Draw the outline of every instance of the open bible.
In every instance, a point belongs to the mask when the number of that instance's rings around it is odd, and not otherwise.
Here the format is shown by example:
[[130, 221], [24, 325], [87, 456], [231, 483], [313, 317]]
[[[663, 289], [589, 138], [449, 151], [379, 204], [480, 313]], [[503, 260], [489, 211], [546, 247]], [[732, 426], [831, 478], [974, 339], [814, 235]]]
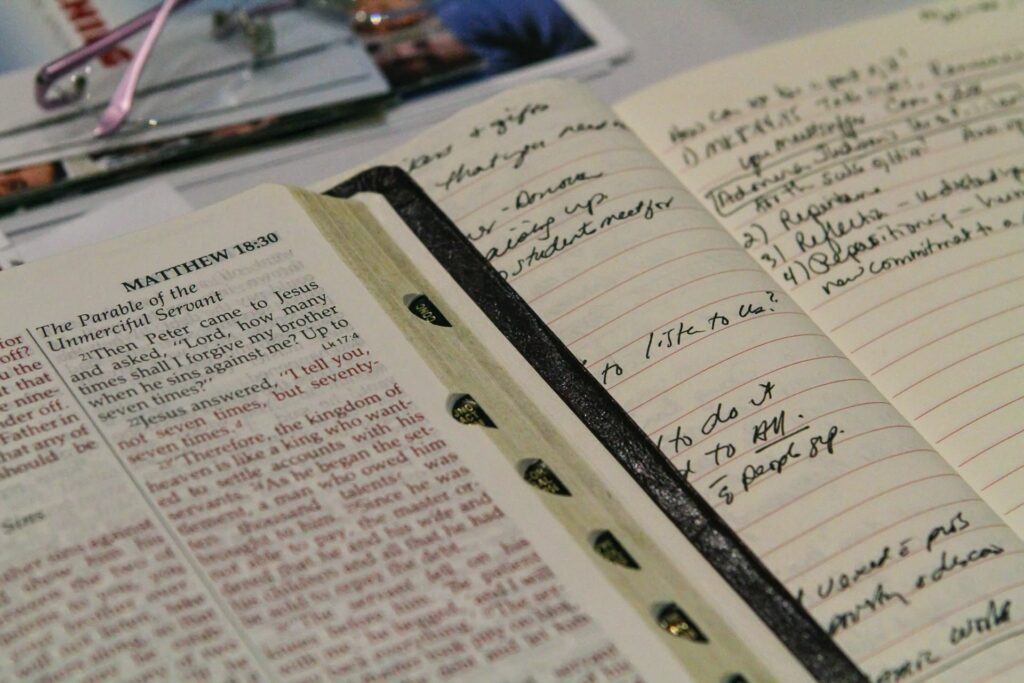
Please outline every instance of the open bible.
[[[516, 336], [549, 359], [541, 376], [456, 283], [388, 202], [372, 191], [344, 200], [267, 185], [163, 227], [4, 274], [0, 361], [0, 474], [4, 552], [0, 569], [0, 667], [4, 680], [310, 681], [315, 680], [757, 680], [807, 678], [805, 668], [776, 635], [784, 627], [803, 634], [802, 654], [813, 666], [847, 677], [856, 671], [727, 528], [697, 497], [687, 498], [661, 457], [587, 372], [552, 336], [524, 333], [542, 325], [511, 292], [487, 300], [521, 327]], [[422, 227], [434, 205], [410, 195], [411, 181], [400, 172], [381, 169], [382, 180], [405, 179], [396, 191], [372, 181], [413, 218], [423, 242], [461, 236], [451, 223]], [[692, 545], [615, 457], [645, 468], [641, 482], [668, 487], [702, 541]], [[579, 387], [572, 401], [590, 394], [594, 419], [581, 421], [552, 386]], [[484, 279], [494, 271], [468, 246]], [[598, 416], [618, 429], [588, 429]]]
[[[609, 107], [576, 83], [546, 82], [510, 91], [450, 119], [380, 161], [404, 169], [464, 235], [455, 258], [349, 172], [314, 189], [346, 200], [265, 187], [166, 227], [0, 277], [0, 467], [5, 550], [0, 574], [0, 669], [14, 679], [372, 680], [731, 680], [1016, 681], [1022, 676], [1024, 573], [1024, 315], [1024, 34], [1024, 5], [994, 0], [924, 8], [810, 37], [685, 73]], [[606, 423], [644, 432], [650, 439], [605, 439]], [[607, 413], [591, 390], [600, 384], [616, 402]]]

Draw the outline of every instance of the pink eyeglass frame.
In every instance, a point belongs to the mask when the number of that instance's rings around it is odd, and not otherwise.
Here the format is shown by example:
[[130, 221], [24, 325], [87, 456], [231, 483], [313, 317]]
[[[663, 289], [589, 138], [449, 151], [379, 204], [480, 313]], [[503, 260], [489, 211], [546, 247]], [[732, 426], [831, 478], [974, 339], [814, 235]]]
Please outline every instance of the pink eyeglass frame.
[[[81, 99], [84, 81], [77, 82], [75, 88], [66, 90], [54, 96], [49, 91], [57, 81], [80, 69], [89, 62], [147, 27], [151, 28], [130, 64], [92, 134], [97, 137], [107, 136], [117, 130], [130, 112], [138, 79], [167, 18], [176, 11], [197, 0], [162, 0], [153, 7], [112, 30], [97, 40], [64, 55], [43, 66], [36, 74], [34, 86], [34, 99], [43, 110], [53, 110], [71, 104]], [[245, 11], [249, 17], [265, 16], [284, 10], [306, 7], [336, 16], [340, 8], [336, 5], [349, 4], [348, 12], [355, 8], [356, 0], [269, 0]], [[357, 23], [375, 24], [384, 19], [420, 11], [416, 7], [387, 13], [369, 13], [357, 12], [354, 19]], [[431, 0], [423, 0], [428, 6]]]
[[[73, 103], [81, 98], [82, 87], [66, 90], [55, 96], [50, 94], [51, 87], [60, 79], [80, 69], [89, 62], [147, 27], [151, 28], [138, 52], [132, 60], [93, 133], [97, 137], [109, 135], [118, 129], [130, 112], [138, 79], [153, 46], [170, 14], [196, 1], [194, 0], [163, 0], [155, 6], [115, 28], [97, 40], [64, 55], [45, 65], [37, 72], [34, 85], [34, 99], [43, 110], [53, 110]], [[249, 16], [265, 15], [301, 5], [305, 0], [271, 0], [248, 11]]]
[[[161, 9], [162, 2], [112, 30], [97, 40], [64, 55], [43, 66], [36, 75], [34, 87], [35, 100], [40, 107], [46, 110], [53, 110], [73, 103], [80, 97], [80, 93], [73, 91], [65, 92], [56, 97], [49, 96], [49, 90], [55, 82], [79, 69], [100, 55], [151, 25]], [[172, 12], [187, 6], [196, 0], [178, 0]]]

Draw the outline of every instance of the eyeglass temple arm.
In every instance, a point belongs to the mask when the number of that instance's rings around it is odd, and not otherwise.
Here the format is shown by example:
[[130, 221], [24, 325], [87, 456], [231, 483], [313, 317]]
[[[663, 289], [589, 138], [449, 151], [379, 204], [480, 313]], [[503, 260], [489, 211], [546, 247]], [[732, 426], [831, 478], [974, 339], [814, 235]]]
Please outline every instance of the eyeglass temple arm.
[[[159, 4], [115, 28], [97, 40], [62, 56], [42, 67], [36, 76], [34, 90], [35, 100], [40, 107], [47, 110], [53, 109], [69, 104], [77, 99], [78, 95], [72, 92], [63, 93], [55, 97], [48, 97], [49, 88], [59, 79], [86, 64], [96, 57], [144, 29], [152, 23], [160, 9]], [[195, 0], [179, 0], [172, 12], [189, 4]]]

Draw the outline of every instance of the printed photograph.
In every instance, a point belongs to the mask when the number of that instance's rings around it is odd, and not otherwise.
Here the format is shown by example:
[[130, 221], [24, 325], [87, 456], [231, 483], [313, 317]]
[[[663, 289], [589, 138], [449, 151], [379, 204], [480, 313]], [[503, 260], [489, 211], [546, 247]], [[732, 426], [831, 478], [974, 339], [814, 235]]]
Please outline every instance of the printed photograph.
[[400, 92], [435, 88], [441, 83], [487, 78], [569, 54], [594, 45], [593, 41], [557, 0], [440, 0], [429, 2], [418, 0], [357, 0], [352, 22], [357, 33], [393, 88]]

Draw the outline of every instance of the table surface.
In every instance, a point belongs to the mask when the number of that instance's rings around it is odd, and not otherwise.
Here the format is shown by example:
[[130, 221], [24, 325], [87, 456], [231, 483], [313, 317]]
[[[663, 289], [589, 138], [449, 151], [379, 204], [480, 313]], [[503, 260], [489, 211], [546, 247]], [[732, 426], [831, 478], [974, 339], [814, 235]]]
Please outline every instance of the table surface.
[[[589, 87], [609, 104], [647, 85], [681, 71], [760, 46], [860, 19], [891, 12], [916, 3], [906, 0], [593, 0], [632, 43], [632, 58], [589, 80]], [[304, 186], [367, 162], [408, 139], [434, 121], [424, 119], [322, 133], [210, 163], [198, 164], [150, 177], [169, 180], [195, 208], [205, 206], [261, 183], [274, 182]], [[0, 221], [0, 226], [16, 243], [52, 223], [56, 212], [52, 209], [22, 214]], [[136, 191], [149, 180], [141, 180], [67, 201], [64, 212], [81, 213], [128, 192]]]

